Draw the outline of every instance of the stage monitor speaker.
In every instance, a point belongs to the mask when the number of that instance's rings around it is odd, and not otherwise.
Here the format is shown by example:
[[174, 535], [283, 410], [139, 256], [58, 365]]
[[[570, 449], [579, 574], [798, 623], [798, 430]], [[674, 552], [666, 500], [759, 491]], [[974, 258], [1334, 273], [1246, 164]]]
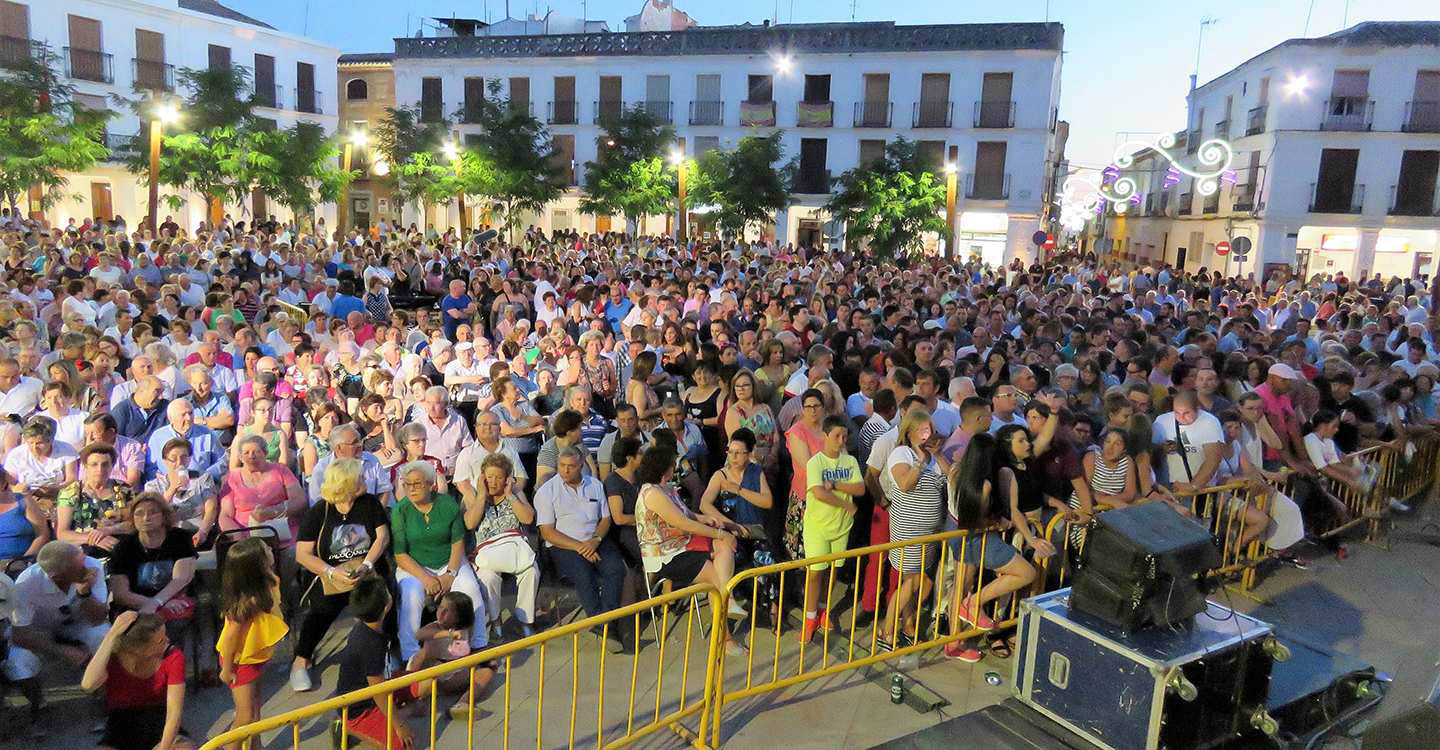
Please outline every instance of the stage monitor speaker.
[[1172, 625], [1184, 622], [1205, 609], [1205, 600], [1198, 576], [1219, 564], [1220, 554], [1207, 528], [1181, 515], [1165, 503], [1156, 502], [1114, 510], [1096, 516], [1090, 528], [1073, 582], [1073, 608], [1129, 632], [1156, 625]]
[[478, 244], [482, 245], [498, 237], [498, 230], [492, 228], [484, 231], [474, 236], [473, 240]]
[[1087, 536], [1080, 563], [1081, 568], [1091, 568], [1117, 581], [1149, 580], [1163, 574], [1178, 579], [1202, 573], [1218, 566], [1221, 561], [1220, 552], [1208, 528], [1195, 520], [1184, 517], [1164, 502], [1150, 502], [1097, 514]]

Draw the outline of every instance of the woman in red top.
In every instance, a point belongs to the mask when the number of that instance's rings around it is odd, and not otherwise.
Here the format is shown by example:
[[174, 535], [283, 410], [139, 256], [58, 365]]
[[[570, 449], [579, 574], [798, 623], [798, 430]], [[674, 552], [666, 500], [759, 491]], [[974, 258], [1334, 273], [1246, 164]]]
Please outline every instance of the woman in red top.
[[80, 686], [91, 693], [104, 687], [107, 716], [105, 730], [98, 747], [119, 750], [193, 750], [195, 744], [186, 737], [180, 725], [185, 701], [185, 662], [183, 650], [169, 642], [162, 619], [154, 614], [141, 615], [134, 611], [126, 611], [119, 615], [87, 666]]

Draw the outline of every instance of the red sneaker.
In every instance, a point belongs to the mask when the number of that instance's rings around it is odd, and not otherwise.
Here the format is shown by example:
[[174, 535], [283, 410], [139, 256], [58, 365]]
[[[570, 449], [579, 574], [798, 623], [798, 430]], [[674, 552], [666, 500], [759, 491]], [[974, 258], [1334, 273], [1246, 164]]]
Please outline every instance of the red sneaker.
[[958, 614], [959, 619], [983, 631], [994, 630], [995, 622], [981, 611], [980, 607], [976, 606], [973, 597], [965, 599]]
[[957, 641], [947, 644], [944, 648], [944, 656], [947, 660], [958, 661], [970, 664], [977, 663], [983, 659], [983, 654], [978, 650], [972, 647], [965, 647], [961, 641]]
[[811, 641], [820, 625], [820, 621], [819, 616], [813, 617], [805, 616], [802, 634], [802, 641], [807, 643]]

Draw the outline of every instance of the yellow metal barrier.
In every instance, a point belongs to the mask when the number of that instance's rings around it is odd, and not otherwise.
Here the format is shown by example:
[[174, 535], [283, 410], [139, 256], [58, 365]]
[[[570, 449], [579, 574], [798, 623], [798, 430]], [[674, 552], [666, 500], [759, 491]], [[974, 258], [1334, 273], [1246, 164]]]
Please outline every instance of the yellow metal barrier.
[[[492, 660], [504, 665], [499, 741], [484, 744], [508, 749], [526, 727], [518, 715], [520, 707], [534, 711], [534, 748], [546, 747], [544, 730], [567, 726], [566, 747], [620, 748], [666, 727], [700, 748], [711, 699], [707, 691], [711, 683], [698, 673], [716, 663], [726, 608], [719, 591], [708, 585], [695, 585], [425, 669], [224, 732], [206, 742], [200, 750], [216, 750], [230, 744], [259, 748], [253, 741], [265, 732], [288, 727], [293, 750], [299, 750], [303, 723], [319, 718], [325, 729], [335, 717], [348, 722], [351, 706], [372, 700], [385, 707], [387, 733], [394, 725], [409, 726], [397, 715], [396, 693], [416, 687], [428, 696], [427, 727], [430, 750], [437, 748], [440, 711], [437, 679], [465, 670], [470, 675], [460, 722], [466, 723], [466, 749], [475, 750], [477, 736], [476, 711], [481, 698], [475, 691], [476, 673]], [[546, 695], [562, 696], [547, 689], [546, 652], [557, 647], [566, 649], [571, 659], [568, 711], [563, 720], [546, 722]], [[623, 623], [642, 633], [642, 615], [660, 611], [654, 623], [656, 645], [629, 655], [608, 655], [608, 633]], [[672, 626], [671, 604], [698, 602], [709, 601], [710, 633], [705, 661], [689, 658], [700, 616], [695, 605], [684, 616], [684, 630]], [[629, 677], [623, 716], [606, 708], [606, 671], [628, 667]], [[512, 683], [534, 657], [537, 692], [529, 701], [512, 701]], [[653, 712], [638, 704], [641, 663], [654, 661]], [[593, 733], [578, 726], [582, 698], [595, 698]], [[582, 677], [582, 639], [595, 642], [596, 655]], [[694, 732], [680, 722], [697, 716], [701, 724]], [[342, 733], [341, 750], [360, 744]], [[582, 692], [581, 679], [594, 676], [594, 683]], [[678, 660], [679, 672], [667, 682], [667, 666], [673, 670]], [[667, 641], [677, 641], [667, 665]], [[598, 640], [588, 631], [597, 627], [603, 631]], [[387, 735], [386, 750], [393, 749]]]
[[[357, 691], [259, 721], [210, 739], [200, 750], [215, 750], [229, 743], [248, 743], [262, 733], [288, 727], [294, 750], [299, 750], [302, 722], [340, 712], [343, 720], [353, 705], [376, 698], [385, 703], [387, 726], [396, 723], [394, 692], [419, 684], [429, 695], [428, 727], [431, 750], [437, 744], [437, 678], [466, 669], [471, 679], [466, 698], [466, 748], [476, 747], [474, 675], [485, 663], [495, 659], [506, 665], [500, 746], [508, 749], [512, 740], [512, 667], [534, 649], [538, 668], [537, 692], [533, 700], [535, 747], [544, 747], [547, 649], [569, 642], [570, 670], [567, 747], [618, 748], [668, 727], [696, 748], [720, 747], [722, 710], [733, 702], [982, 635], [982, 629], [961, 623], [955, 611], [998, 580], [996, 574], [975, 568], [996, 536], [986, 533], [973, 556], [965, 543], [972, 532], [953, 531], [741, 571], [720, 592], [706, 585], [692, 586]], [[1268, 515], [1274, 491], [1290, 491], [1296, 479], [1290, 475], [1278, 488], [1261, 481], [1233, 482], [1178, 496], [1177, 502], [1206, 524], [1221, 546], [1222, 563], [1211, 575], [1238, 579], [1243, 591], [1254, 587], [1254, 569], [1268, 554], [1262, 534], [1247, 534], [1245, 513], [1252, 508]], [[1432, 489], [1440, 462], [1440, 438], [1417, 439], [1415, 453], [1407, 462], [1388, 444], [1360, 452], [1361, 459], [1378, 467], [1378, 481], [1365, 493], [1322, 476], [1318, 480], [1345, 503], [1353, 518], [1330, 529], [1310, 529], [1328, 537], [1367, 523], [1370, 539], [1377, 538], [1388, 498], [1411, 499]], [[1073, 532], [1062, 514], [1033, 531], [1055, 546], [1055, 555], [1035, 560], [1031, 550], [1021, 550], [1036, 570], [1032, 582], [993, 596], [986, 604], [996, 631], [1014, 627], [1021, 598], [1068, 585], [1073, 545], [1084, 537]], [[624, 621], [639, 632], [643, 613], [661, 611], [654, 623], [657, 643], [632, 656], [611, 656], [609, 662], [629, 660], [628, 696], [623, 721], [606, 715], [606, 640], [602, 636], [592, 670], [581, 670], [581, 638], [594, 626], [608, 631]], [[786, 613], [786, 591], [808, 595], [813, 585], [823, 586], [823, 601], [842, 608], [841, 628], [820, 630], [815, 641], [803, 639], [803, 607], [800, 627], [787, 634], [781, 625]], [[873, 602], [860, 602], [866, 556], [884, 552], [882, 580], [889, 578], [889, 551], [920, 568], [903, 602], [897, 592], [889, 603], [880, 600], [881, 584]], [[684, 638], [672, 632], [670, 605], [702, 598], [709, 601], [710, 632], [705, 642], [704, 678], [699, 677], [699, 659], [691, 659], [699, 613], [692, 605], [685, 616]], [[736, 637], [745, 648], [739, 667], [727, 658], [728, 606], [732, 597], [750, 600], [750, 612]], [[582, 673], [597, 675], [594, 733], [579, 730]], [[654, 698], [648, 722], [636, 709], [642, 657], [655, 660]], [[667, 701], [666, 654], [680, 648], [678, 691]], [[758, 623], [762, 588], [772, 593], [771, 625], [761, 628]], [[857, 627], [859, 612], [868, 603], [876, 614], [869, 626]], [[830, 563], [817, 580], [804, 575], [812, 565]], [[948, 633], [941, 633], [940, 613], [950, 613]], [[896, 642], [903, 631], [913, 631], [913, 642]], [[958, 559], [951, 553], [951, 542], [962, 550]], [[699, 718], [694, 731], [683, 722]], [[844, 587], [837, 601], [836, 583]]]

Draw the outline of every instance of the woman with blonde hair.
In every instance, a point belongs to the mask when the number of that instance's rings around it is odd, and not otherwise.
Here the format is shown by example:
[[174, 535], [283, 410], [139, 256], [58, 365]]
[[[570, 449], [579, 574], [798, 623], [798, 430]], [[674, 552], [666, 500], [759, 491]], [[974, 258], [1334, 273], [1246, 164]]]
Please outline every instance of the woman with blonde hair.
[[[940, 531], [946, 504], [946, 478], [950, 463], [940, 452], [929, 449], [934, 430], [929, 411], [913, 406], [901, 419], [896, 446], [889, 456], [884, 469], [891, 479], [885, 489], [890, 506], [890, 542], [900, 542]], [[911, 645], [917, 636], [913, 614], [918, 588], [921, 601], [928, 597], [931, 582], [926, 568], [939, 558], [934, 545], [895, 547], [888, 554], [890, 564], [901, 574], [900, 584], [892, 597], [884, 623], [887, 642], [901, 648]]]
[[301, 599], [309, 605], [300, 627], [290, 679], [290, 687], [300, 693], [314, 688], [308, 670], [317, 647], [327, 631], [347, 605], [350, 591], [362, 576], [376, 571], [388, 579], [384, 554], [390, 540], [389, 518], [378, 498], [364, 491], [363, 464], [359, 459], [336, 459], [325, 471], [320, 490], [322, 501], [308, 509], [301, 523], [296, 548], [296, 558], [299, 565], [314, 576]]

